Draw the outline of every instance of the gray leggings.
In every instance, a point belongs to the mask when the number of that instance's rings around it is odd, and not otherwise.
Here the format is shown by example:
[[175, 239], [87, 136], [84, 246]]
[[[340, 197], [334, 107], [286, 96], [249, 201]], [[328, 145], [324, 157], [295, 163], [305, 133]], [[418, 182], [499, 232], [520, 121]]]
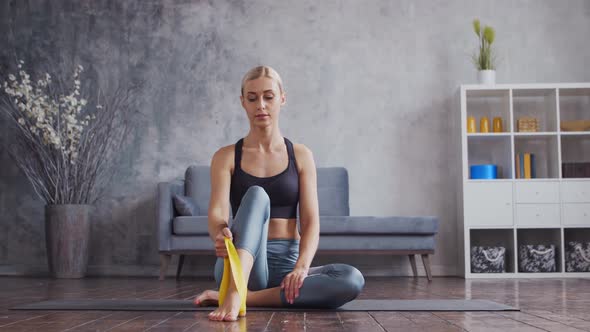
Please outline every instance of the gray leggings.
[[[294, 239], [279, 239], [267, 240], [268, 232], [268, 222], [270, 215], [270, 198], [261, 186], [251, 186], [243, 197], [238, 210], [231, 226], [234, 244], [237, 249], [243, 249], [252, 254], [254, 260], [248, 283], [248, 289], [254, 291], [279, 286], [284, 277], [293, 270], [299, 254], [299, 241]], [[299, 296], [290, 304], [285, 300], [284, 289], [280, 293], [282, 305], [286, 307], [325, 308], [336, 308], [356, 298], [364, 286], [364, 278], [358, 269], [346, 264], [329, 264], [321, 266], [311, 267], [299, 291]], [[220, 285], [224, 267], [223, 258], [218, 257], [215, 266], [214, 274], [218, 290]]]

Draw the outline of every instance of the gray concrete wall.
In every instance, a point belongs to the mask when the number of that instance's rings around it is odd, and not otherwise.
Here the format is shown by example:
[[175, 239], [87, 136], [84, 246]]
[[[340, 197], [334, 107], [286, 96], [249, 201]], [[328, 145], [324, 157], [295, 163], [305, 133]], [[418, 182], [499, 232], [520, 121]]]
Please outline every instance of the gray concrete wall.
[[[128, 146], [106, 199], [97, 206], [93, 222], [89, 273], [93, 275], [156, 275], [159, 262], [154, 227], [155, 183], [181, 177], [189, 164], [207, 164], [218, 147], [233, 143], [248, 132], [248, 123], [238, 100], [241, 76], [252, 66], [265, 63], [277, 69], [284, 79], [288, 99], [279, 123], [283, 135], [312, 149], [317, 166], [343, 166], [349, 169], [351, 214], [356, 215], [436, 215], [440, 217], [437, 253], [432, 260], [435, 275], [453, 275], [459, 273], [458, 232], [457, 225], [460, 170], [458, 88], [461, 83], [474, 83], [476, 73], [469, 58], [477, 43], [470, 23], [475, 16], [497, 28], [496, 48], [502, 58], [497, 73], [497, 83], [566, 82], [590, 81], [590, 42], [590, 0], [552, 1], [470, 1], [213, 1], [131, 0], [127, 1], [7, 0], [0, 2], [0, 54], [3, 65], [17, 53], [34, 62], [46, 56], [65, 54], [105, 78], [147, 81], [138, 96], [142, 114], [136, 120], [138, 129]], [[43, 206], [20, 171], [10, 161], [4, 148], [12, 139], [3, 134], [0, 155], [0, 274], [42, 274], [46, 272], [43, 221]], [[368, 275], [409, 274], [407, 257], [319, 257], [314, 264], [342, 261], [355, 265]], [[188, 258], [187, 274], [210, 275], [214, 257]]]

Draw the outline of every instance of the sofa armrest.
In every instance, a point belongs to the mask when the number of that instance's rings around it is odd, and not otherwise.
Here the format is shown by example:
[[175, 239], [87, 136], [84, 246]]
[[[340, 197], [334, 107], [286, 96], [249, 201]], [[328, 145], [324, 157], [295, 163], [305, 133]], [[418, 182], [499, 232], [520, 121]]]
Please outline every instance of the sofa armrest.
[[170, 182], [162, 182], [158, 183], [156, 208], [158, 240], [158, 251], [166, 251], [170, 250], [170, 242], [172, 231], [172, 223], [174, 216], [173, 200], [172, 198], [173, 194], [184, 195], [184, 180], [175, 180]]

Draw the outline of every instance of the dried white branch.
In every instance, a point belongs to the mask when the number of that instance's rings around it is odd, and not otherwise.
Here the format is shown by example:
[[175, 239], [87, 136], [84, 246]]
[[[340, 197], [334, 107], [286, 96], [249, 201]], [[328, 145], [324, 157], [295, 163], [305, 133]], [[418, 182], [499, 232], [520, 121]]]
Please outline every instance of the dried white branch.
[[54, 78], [47, 74], [35, 84], [22, 67], [23, 63], [19, 62], [18, 75], [7, 75], [4, 79], [0, 74], [0, 113], [8, 122], [14, 134], [14, 141], [8, 147], [9, 156], [30, 181], [37, 195], [48, 204], [93, 204], [101, 197], [106, 185], [111, 179], [114, 172], [113, 157], [123, 144], [133, 128], [130, 119], [134, 112], [131, 106], [131, 94], [138, 86], [117, 89], [111, 93], [105, 93], [99, 87], [96, 91], [96, 102], [90, 102], [94, 96], [82, 90], [80, 74], [83, 70], [82, 66], [77, 67], [71, 79], [67, 79], [63, 71]]

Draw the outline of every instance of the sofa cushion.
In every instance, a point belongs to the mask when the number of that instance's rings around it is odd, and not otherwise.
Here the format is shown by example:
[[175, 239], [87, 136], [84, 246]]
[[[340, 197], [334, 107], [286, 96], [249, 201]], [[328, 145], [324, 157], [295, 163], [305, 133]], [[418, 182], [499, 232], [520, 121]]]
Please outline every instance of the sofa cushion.
[[[185, 173], [185, 191], [186, 195], [193, 198], [197, 202], [200, 207], [209, 207], [211, 185], [210, 176], [210, 166], [193, 166], [195, 165], [188, 167]], [[200, 210], [198, 215], [207, 215], [207, 209], [205, 208]]]
[[204, 235], [209, 236], [208, 229], [208, 216], [178, 216], [173, 219], [172, 228], [173, 234], [180, 235]]
[[348, 235], [393, 234], [436, 234], [438, 230], [438, 219], [435, 217], [402, 217], [398, 216], [384, 217], [360, 216], [320, 216], [320, 234], [341, 235]]
[[363, 236], [353, 235], [321, 235], [319, 241], [318, 250], [406, 250], [435, 250], [435, 235], [400, 235], [394, 234], [392, 235], [367, 235]]
[[196, 202], [191, 197], [175, 194], [173, 196], [174, 207], [178, 215], [183, 216], [194, 216], [199, 215], [199, 208]]
[[176, 235], [172, 235], [170, 240], [171, 246], [174, 250], [188, 251], [203, 250], [210, 251], [210, 257], [215, 257], [215, 251], [214, 244], [211, 240], [208, 235], [190, 236]]
[[349, 216], [349, 191], [348, 174], [346, 168], [340, 167], [322, 167], [316, 169], [317, 175], [317, 184], [319, 211], [320, 216]]

